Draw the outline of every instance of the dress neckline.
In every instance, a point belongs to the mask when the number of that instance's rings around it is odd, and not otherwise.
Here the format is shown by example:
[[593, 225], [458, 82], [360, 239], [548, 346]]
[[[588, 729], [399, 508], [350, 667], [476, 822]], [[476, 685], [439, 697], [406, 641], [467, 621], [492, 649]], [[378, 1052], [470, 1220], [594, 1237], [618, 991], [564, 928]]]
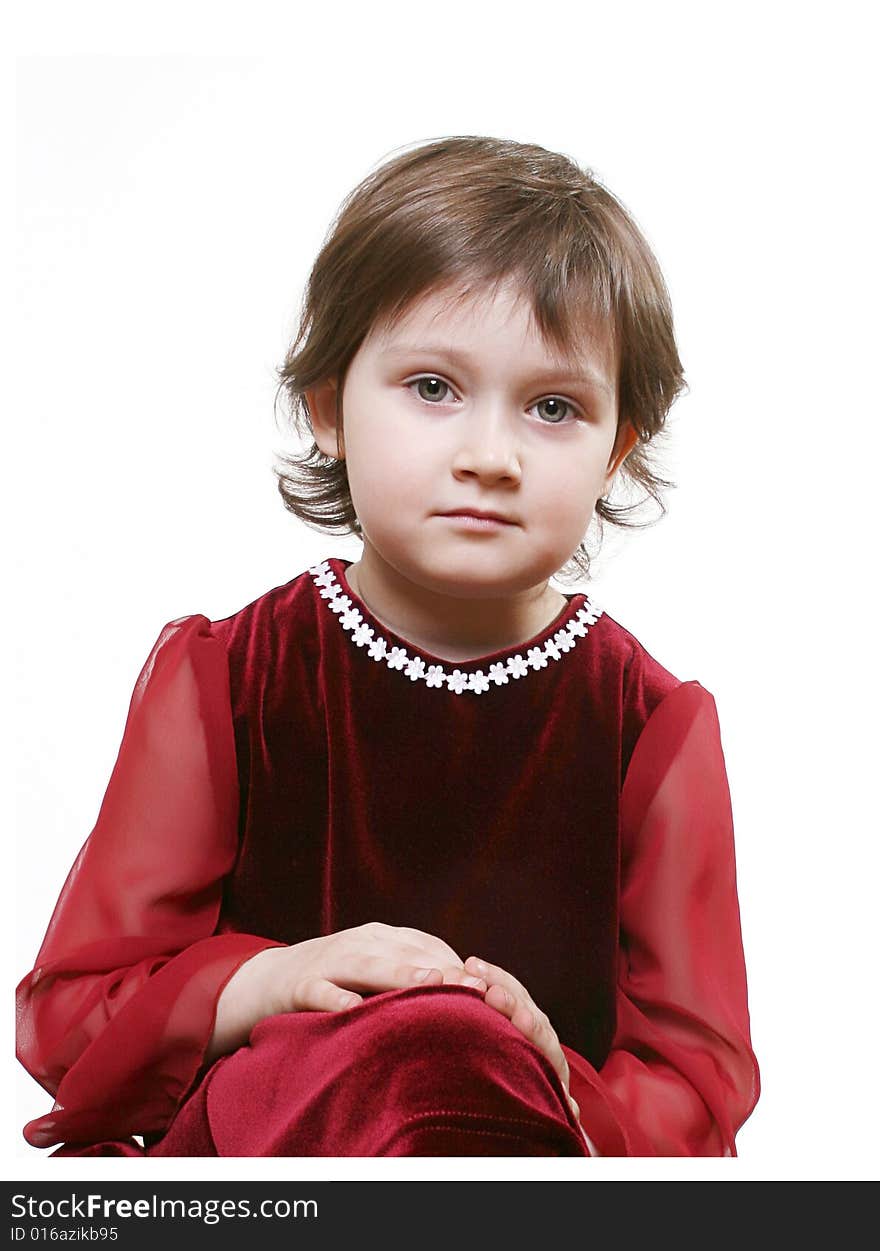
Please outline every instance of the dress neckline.
[[376, 661], [432, 688], [444, 688], [458, 694], [467, 692], [481, 694], [558, 662], [585, 636], [604, 611], [581, 592], [565, 595], [567, 603], [552, 622], [532, 638], [517, 645], [465, 661], [455, 662], [434, 655], [416, 646], [381, 623], [350, 586], [345, 575], [351, 561], [333, 556], [308, 569], [320, 595], [355, 645]]

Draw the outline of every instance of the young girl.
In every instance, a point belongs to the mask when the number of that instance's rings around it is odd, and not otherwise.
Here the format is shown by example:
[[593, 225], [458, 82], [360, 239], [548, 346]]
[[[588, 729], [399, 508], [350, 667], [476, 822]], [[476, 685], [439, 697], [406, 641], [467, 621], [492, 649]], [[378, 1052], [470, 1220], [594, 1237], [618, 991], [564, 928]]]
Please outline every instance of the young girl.
[[698, 682], [678, 680], [585, 594], [553, 590], [554, 574], [589, 571], [584, 539], [593, 518], [626, 525], [627, 510], [607, 500], [618, 474], [661, 499], [648, 451], [683, 383], [667, 292], [652, 251], [619, 201], [572, 161], [537, 146], [460, 136], [408, 150], [374, 172], [348, 198], [310, 274], [299, 334], [279, 374], [310, 452], [277, 471], [285, 505], [313, 528], [359, 535], [359, 561], [329, 556], [220, 622], [193, 613], [164, 626], [140, 674], [99, 818], [67, 878], [34, 968], [19, 984], [19, 1058], [56, 1104], [24, 1129], [26, 1141], [60, 1155], [735, 1155], [735, 1134], [758, 1100], [758, 1069], [751, 1049], [729, 796], [714, 699]]

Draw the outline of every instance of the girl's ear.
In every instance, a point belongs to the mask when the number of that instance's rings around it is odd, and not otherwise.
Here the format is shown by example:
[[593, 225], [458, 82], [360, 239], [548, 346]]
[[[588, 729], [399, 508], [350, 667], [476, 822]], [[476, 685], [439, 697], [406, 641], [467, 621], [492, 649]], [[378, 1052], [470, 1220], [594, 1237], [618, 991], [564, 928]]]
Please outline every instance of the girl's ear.
[[337, 379], [331, 379], [303, 393], [308, 409], [315, 441], [320, 450], [327, 456], [336, 459], [344, 460], [344, 441], [341, 429], [337, 431]]
[[638, 441], [638, 433], [626, 418], [625, 419], [619, 423], [615, 442], [604, 479], [603, 494], [607, 494], [611, 487], [612, 482], [621, 465]]

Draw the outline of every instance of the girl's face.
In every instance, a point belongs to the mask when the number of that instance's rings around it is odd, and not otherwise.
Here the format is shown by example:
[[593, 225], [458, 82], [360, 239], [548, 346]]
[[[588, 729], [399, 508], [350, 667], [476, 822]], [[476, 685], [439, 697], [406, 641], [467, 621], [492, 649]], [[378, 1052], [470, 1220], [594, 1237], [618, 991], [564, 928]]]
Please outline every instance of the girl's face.
[[[418, 300], [392, 331], [384, 322], [375, 325], [350, 364], [342, 395], [343, 430], [340, 439], [352, 497], [371, 563], [382, 562], [424, 591], [467, 598], [496, 598], [542, 586], [571, 557], [587, 531], [597, 498], [609, 489], [614, 474], [637, 437], [627, 424], [618, 433], [615, 362], [606, 336], [584, 344], [575, 366], [557, 359], [532, 323], [529, 305], [509, 284], [494, 295], [484, 290], [455, 305], [441, 290]], [[327, 455], [339, 455], [331, 416], [335, 407], [332, 383], [308, 396], [317, 443]], [[467, 509], [490, 511], [506, 518], [506, 524], [476, 525], [448, 514]]]

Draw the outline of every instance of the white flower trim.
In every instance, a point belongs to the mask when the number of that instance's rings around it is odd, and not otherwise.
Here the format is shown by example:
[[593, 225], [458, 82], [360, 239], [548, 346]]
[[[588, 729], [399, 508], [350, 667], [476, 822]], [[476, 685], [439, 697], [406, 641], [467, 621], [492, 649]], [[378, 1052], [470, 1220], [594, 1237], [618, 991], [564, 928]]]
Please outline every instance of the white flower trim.
[[390, 645], [367, 624], [349, 596], [344, 594], [328, 561], [323, 561], [308, 570], [330, 609], [358, 647], [365, 648], [373, 660], [385, 662], [390, 669], [399, 670], [413, 681], [423, 681], [431, 688], [445, 687], [457, 694], [468, 692], [483, 694], [493, 685], [497, 687], [525, 676], [528, 672], [543, 669], [573, 649], [579, 639], [585, 637], [590, 629], [603, 614], [603, 609], [587, 599], [566, 627], [559, 630], [540, 647], [529, 648], [525, 658], [520, 653], [509, 657], [506, 662], [493, 663], [486, 674], [483, 670], [465, 671], [458, 668], [448, 672], [442, 665], [427, 662], [419, 655], [409, 656], [404, 648]]

